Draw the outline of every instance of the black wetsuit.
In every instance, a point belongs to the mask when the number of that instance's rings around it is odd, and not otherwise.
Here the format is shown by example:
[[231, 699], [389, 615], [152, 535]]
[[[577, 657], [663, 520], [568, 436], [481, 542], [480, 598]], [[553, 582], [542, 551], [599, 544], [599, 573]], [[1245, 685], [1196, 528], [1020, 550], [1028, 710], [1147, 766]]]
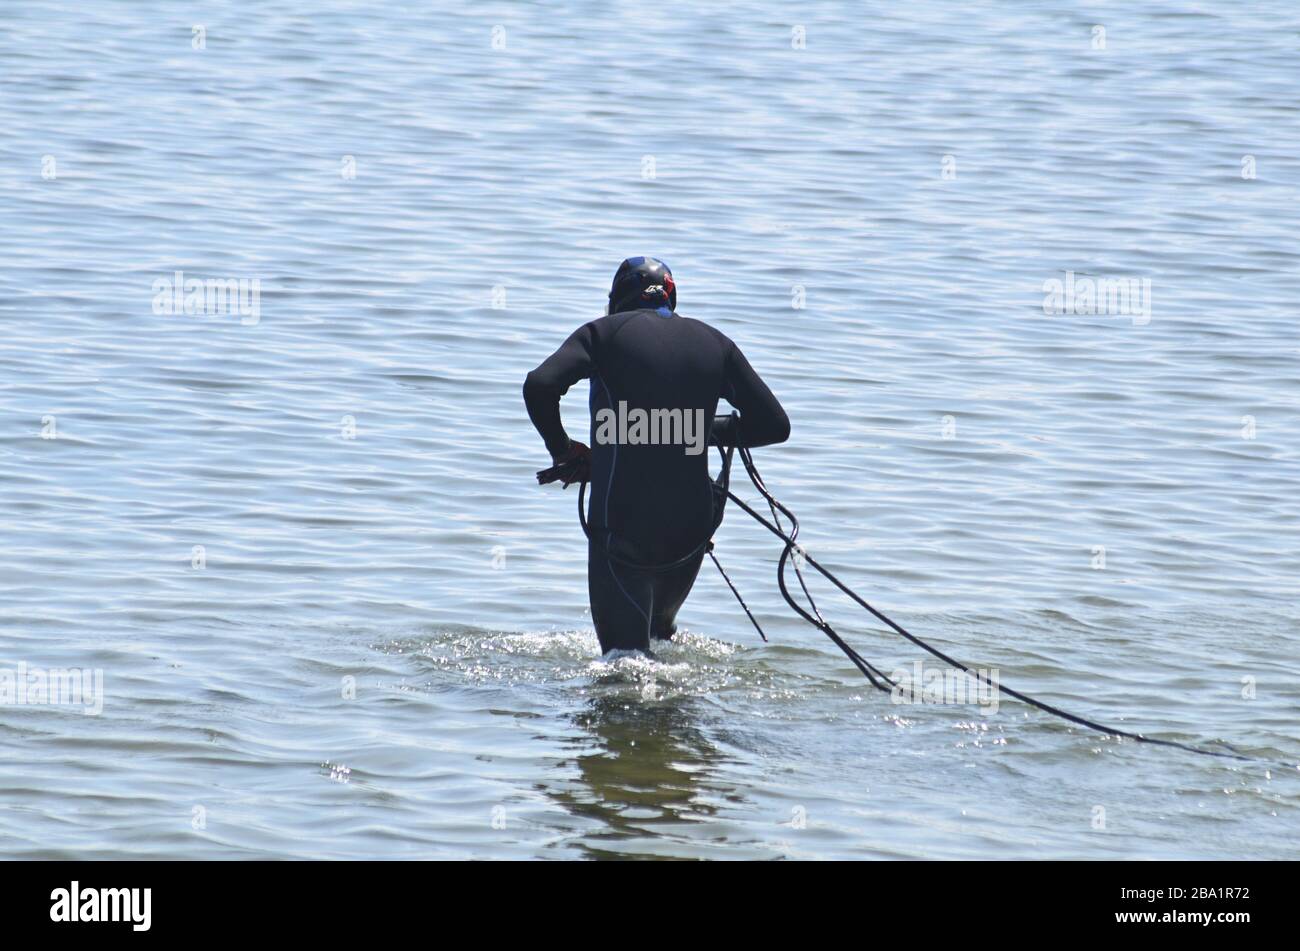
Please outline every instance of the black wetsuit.
[[[700, 321], [677, 315], [665, 308], [618, 312], [593, 321], [576, 330], [561, 347], [527, 377], [523, 389], [529, 415], [553, 457], [561, 457], [570, 445], [559, 412], [559, 399], [579, 379], [590, 378], [591, 446], [589, 585], [593, 621], [603, 649], [648, 649], [652, 637], [671, 637], [678, 608], [689, 594], [721, 510], [709, 472], [709, 444], [756, 447], [784, 441], [789, 435], [789, 420], [779, 403], [731, 339]], [[669, 443], [635, 443], [635, 435], [621, 442], [602, 439], [596, 420], [601, 410], [678, 410], [704, 422], [703, 447]], [[741, 412], [738, 426], [729, 418], [713, 421], [720, 397]], [[686, 563], [667, 571], [640, 570], [626, 564], [662, 566], [695, 552]], [[684, 426], [673, 434], [687, 435]]]

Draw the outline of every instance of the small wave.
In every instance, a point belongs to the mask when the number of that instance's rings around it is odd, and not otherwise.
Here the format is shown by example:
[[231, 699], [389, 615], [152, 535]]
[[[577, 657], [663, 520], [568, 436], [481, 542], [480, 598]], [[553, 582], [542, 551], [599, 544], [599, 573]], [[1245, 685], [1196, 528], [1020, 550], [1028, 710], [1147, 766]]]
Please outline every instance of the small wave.
[[610, 693], [649, 701], [698, 696], [724, 697], [739, 696], [775, 702], [827, 691], [858, 690], [857, 681], [822, 678], [800, 671], [787, 655], [793, 648], [747, 648], [696, 632], [680, 630], [670, 642], [657, 642], [651, 655], [638, 652], [613, 652], [602, 656], [592, 629], [525, 632], [510, 632], [455, 628], [378, 644], [375, 648], [389, 655], [406, 655], [430, 688], [473, 685], [523, 685], [575, 689], [583, 694]]

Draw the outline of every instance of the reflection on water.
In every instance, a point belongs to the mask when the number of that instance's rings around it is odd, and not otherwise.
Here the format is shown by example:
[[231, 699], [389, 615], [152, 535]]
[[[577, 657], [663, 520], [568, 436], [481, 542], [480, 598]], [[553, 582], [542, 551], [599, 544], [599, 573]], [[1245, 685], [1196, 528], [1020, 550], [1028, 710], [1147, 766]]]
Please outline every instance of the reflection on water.
[[723, 757], [698, 725], [704, 703], [686, 695], [647, 704], [614, 694], [593, 696], [571, 719], [586, 735], [570, 741], [576, 753], [569, 765], [577, 767], [578, 783], [565, 782], [549, 792], [555, 800], [575, 815], [599, 821], [599, 829], [570, 844], [592, 858], [654, 856], [652, 852], [638, 852], [637, 842], [678, 831], [681, 823], [709, 819], [717, 810], [719, 797], [735, 794], [716, 785], [714, 770]]

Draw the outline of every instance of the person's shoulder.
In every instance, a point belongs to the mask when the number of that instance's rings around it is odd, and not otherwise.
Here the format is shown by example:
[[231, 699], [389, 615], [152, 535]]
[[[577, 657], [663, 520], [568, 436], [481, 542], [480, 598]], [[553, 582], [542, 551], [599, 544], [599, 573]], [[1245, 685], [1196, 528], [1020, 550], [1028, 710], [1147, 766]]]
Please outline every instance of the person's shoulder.
[[591, 328], [594, 335], [600, 339], [608, 339], [620, 328], [639, 315], [640, 311], [622, 311], [604, 315], [589, 322], [587, 326]]
[[679, 318], [696, 332], [706, 336], [714, 341], [725, 349], [731, 348], [735, 344], [726, 334], [702, 320], [678, 314]]
[[638, 311], [626, 311], [601, 316], [593, 319], [584, 324], [574, 332], [574, 337], [586, 340], [593, 354], [610, 344], [620, 329], [638, 315]]
[[613, 320], [622, 315], [615, 314], [596, 317], [580, 325], [573, 333], [578, 334], [588, 334], [596, 336], [606, 335], [622, 322]]

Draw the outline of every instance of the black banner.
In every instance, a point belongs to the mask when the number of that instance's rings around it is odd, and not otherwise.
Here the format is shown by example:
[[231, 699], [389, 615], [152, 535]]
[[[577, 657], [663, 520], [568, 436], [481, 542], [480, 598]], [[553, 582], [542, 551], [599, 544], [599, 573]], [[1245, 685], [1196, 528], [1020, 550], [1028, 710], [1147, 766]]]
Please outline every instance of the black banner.
[[11, 938], [33, 931], [92, 940], [100, 935], [143, 940], [153, 935], [210, 937], [255, 926], [259, 935], [328, 935], [334, 930], [398, 935], [435, 924], [459, 928], [485, 924], [493, 937], [516, 928], [536, 940], [545, 922], [590, 925], [597, 919], [726, 914], [729, 928], [760, 927], [773, 914], [833, 928], [860, 921], [875, 934], [958, 928], [974, 937], [986, 928], [990, 936], [1031, 926], [1066, 935], [1167, 934], [1180, 940], [1196, 932], [1218, 940], [1291, 933], [1294, 910], [1283, 907], [1292, 868], [1289, 864], [1164, 862], [1120, 863], [764, 863], [680, 866], [628, 863], [619, 868], [596, 868], [596, 863], [481, 863], [68, 862], [0, 864], [5, 921]]

